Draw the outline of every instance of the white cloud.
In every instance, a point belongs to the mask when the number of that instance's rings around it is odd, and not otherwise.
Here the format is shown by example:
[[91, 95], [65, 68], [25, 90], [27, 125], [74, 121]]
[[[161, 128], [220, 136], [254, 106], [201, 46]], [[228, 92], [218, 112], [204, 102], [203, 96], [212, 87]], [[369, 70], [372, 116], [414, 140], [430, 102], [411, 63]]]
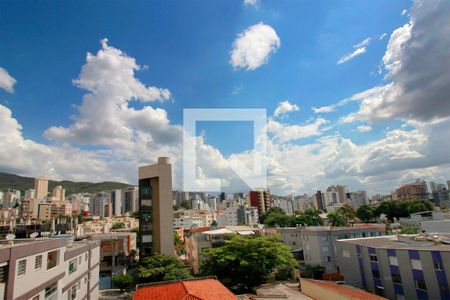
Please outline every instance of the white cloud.
[[359, 111], [351, 115], [348, 119], [375, 121], [386, 118], [401, 119], [406, 121], [413, 120], [424, 122], [432, 122], [450, 117], [450, 65], [450, 38], [450, 23], [448, 19], [450, 12], [450, 2], [442, 0], [416, 0], [410, 12], [410, 22], [395, 30], [391, 36], [383, 59], [383, 63], [387, 71], [386, 79], [390, 81], [377, 96], [362, 98]]
[[383, 40], [387, 35], [387, 33], [384, 33], [379, 36], [379, 40]]
[[404, 16], [408, 14], [408, 10], [407, 9], [403, 9], [401, 13], [401, 16]]
[[308, 137], [315, 136], [319, 136], [323, 133], [324, 129], [323, 125], [329, 123], [326, 119], [318, 118], [311, 122], [304, 125], [290, 125], [281, 123], [269, 118], [267, 129], [268, 133], [273, 134], [274, 138], [277, 142], [284, 143], [297, 140]]
[[230, 63], [234, 69], [239, 69], [254, 70], [267, 63], [271, 54], [275, 53], [279, 49], [281, 42], [275, 30], [271, 26], [259, 23], [246, 29], [244, 32], [240, 33], [234, 42], [231, 54]]
[[295, 104], [291, 104], [288, 100], [280, 102], [278, 106], [274, 112], [274, 116], [277, 117], [281, 117], [285, 115], [286, 113], [290, 112], [299, 111], [300, 109], [300, 107], [299, 106]]
[[329, 105], [331, 106], [316, 107], [312, 107], [313, 112], [316, 113], [327, 113], [334, 112], [336, 107], [336, 105]]
[[14, 91], [14, 86], [17, 81], [9, 74], [7, 70], [1, 67], [0, 68], [0, 88], [5, 90], [10, 93], [13, 93]]
[[361, 47], [363, 48], [358, 48], [352, 52], [343, 56], [338, 60], [337, 64], [342, 64], [351, 60], [354, 58], [363, 54], [366, 52], [366, 47]]
[[367, 38], [361, 42], [353, 46], [353, 48], [357, 48], [355, 49], [365, 47], [369, 45], [372, 39], [373, 38], [368, 37], [370, 38]]
[[372, 127], [368, 125], [359, 125], [361, 126], [357, 126], [357, 131], [360, 132], [365, 133], [363, 132], [368, 132], [372, 131]]
[[258, 4], [258, 0], [244, 0], [244, 4], [247, 5], [256, 6]]

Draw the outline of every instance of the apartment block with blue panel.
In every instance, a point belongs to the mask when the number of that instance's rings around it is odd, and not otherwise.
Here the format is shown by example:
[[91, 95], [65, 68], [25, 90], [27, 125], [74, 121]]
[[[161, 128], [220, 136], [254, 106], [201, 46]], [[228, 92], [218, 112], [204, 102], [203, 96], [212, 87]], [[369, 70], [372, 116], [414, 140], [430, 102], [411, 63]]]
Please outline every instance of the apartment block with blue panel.
[[447, 236], [406, 235], [404, 236], [390, 236], [362, 238], [342, 240], [336, 243], [336, 255], [337, 263], [346, 283], [390, 299], [450, 299], [449, 280], [447, 275], [450, 270], [450, 235], [447, 243]]

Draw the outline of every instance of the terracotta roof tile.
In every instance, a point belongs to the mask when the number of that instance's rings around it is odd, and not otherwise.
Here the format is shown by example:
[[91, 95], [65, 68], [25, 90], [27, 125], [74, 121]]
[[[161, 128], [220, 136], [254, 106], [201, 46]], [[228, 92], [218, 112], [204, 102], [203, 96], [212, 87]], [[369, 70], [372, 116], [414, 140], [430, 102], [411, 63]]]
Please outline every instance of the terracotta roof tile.
[[235, 300], [238, 298], [232, 293], [217, 280], [212, 278], [208, 278], [204, 279], [197, 279], [181, 281], [169, 282], [146, 286], [138, 287], [133, 297], [133, 300], [161, 299], [162, 300], [213, 300], [217, 299], [230, 300]]

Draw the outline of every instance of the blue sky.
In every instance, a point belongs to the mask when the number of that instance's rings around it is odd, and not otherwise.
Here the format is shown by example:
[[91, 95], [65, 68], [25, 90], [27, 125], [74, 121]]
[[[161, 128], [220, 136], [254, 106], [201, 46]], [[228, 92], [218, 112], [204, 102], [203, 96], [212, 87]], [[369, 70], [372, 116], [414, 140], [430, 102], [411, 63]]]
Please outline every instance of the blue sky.
[[[271, 1], [259, 0], [252, 4], [226, 0], [220, 1], [97, 1], [90, 2], [68, 1], [53, 2], [1, 1], [0, 6], [0, 66], [17, 81], [12, 92], [0, 89], [0, 103], [12, 112], [12, 117], [20, 124], [22, 137], [38, 144], [53, 147], [72, 147], [78, 151], [92, 152], [96, 157], [104, 154], [96, 151], [118, 152], [115, 144], [70, 139], [44, 133], [51, 127], [69, 128], [81, 114], [76, 107], [82, 105], [86, 89], [75, 84], [73, 80], [79, 78], [88, 52], [94, 55], [101, 49], [100, 40], [107, 37], [109, 47], [120, 50], [128, 57], [134, 58], [141, 69], [134, 72], [134, 78], [145, 85], [168, 89], [172, 97], [146, 101], [127, 101], [128, 107], [139, 111], [147, 106], [164, 110], [167, 114], [166, 118], [171, 126], [182, 125], [183, 108], [266, 108], [269, 117], [279, 124], [305, 126], [320, 118], [325, 120], [317, 134], [305, 134], [300, 138], [280, 142], [273, 131], [269, 136], [275, 143], [301, 146], [315, 144], [319, 139], [339, 138], [341, 142], [349, 139], [357, 148], [385, 139], [392, 130], [400, 129], [406, 134], [418, 128], [411, 125], [411, 121], [429, 122], [433, 117], [424, 119], [408, 113], [367, 116], [362, 108], [363, 100], [351, 101], [329, 113], [316, 113], [311, 109], [335, 104], [339, 101], [378, 86], [384, 86], [395, 79], [384, 77], [394, 72], [382, 59], [389, 50], [388, 43], [394, 30], [414, 21], [414, 5], [412, 1]], [[261, 23], [273, 30], [279, 43], [258, 66], [250, 70], [246, 67], [234, 68], [230, 60], [240, 34]], [[219, 150], [226, 159], [233, 153], [251, 150], [253, 134], [250, 124], [239, 124], [203, 122], [198, 128], [204, 135], [206, 143]], [[340, 182], [363, 188], [371, 174], [345, 175]], [[318, 182], [279, 188], [279, 192], [308, 191], [326, 184]], [[271, 115], [283, 100], [300, 107], [277, 118]], [[139, 163], [147, 160], [130, 156], [123, 161], [123, 154], [110, 153], [107, 160]], [[60, 177], [71, 177], [69, 170], [52, 169], [41, 172]], [[360, 48], [364, 48], [362, 54], [338, 65], [338, 60]], [[102, 180], [101, 174], [90, 177], [79, 171], [73, 179]], [[31, 170], [21, 167], [5, 166], [4, 170], [30, 174]], [[115, 179], [133, 182], [135, 175], [113, 175]], [[359, 111], [358, 119], [342, 123], [342, 118]], [[402, 169], [417, 172], [417, 167], [406, 167]], [[440, 165], [434, 162], [425, 166], [429, 168]], [[365, 45], [357, 45], [370, 38]], [[412, 175], [402, 180], [410, 180]]]

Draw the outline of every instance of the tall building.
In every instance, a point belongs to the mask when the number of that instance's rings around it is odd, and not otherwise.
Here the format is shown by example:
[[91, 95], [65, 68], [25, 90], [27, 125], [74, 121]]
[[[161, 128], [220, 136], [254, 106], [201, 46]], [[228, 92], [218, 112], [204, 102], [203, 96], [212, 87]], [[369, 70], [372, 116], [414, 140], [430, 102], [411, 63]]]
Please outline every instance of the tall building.
[[360, 206], [369, 204], [369, 203], [366, 191], [359, 191], [355, 192], [351, 192], [347, 193], [347, 198], [351, 203], [351, 205], [355, 210], [359, 208]]
[[35, 198], [38, 199], [44, 199], [47, 197], [48, 193], [48, 179], [44, 177], [39, 177], [35, 179]]
[[123, 190], [122, 191], [122, 198], [123, 212], [124, 214], [129, 213], [136, 212], [138, 209], [138, 187], [131, 187]]
[[64, 202], [65, 200], [65, 189], [60, 186], [56, 186], [53, 190], [52, 197], [52, 201], [60, 202]]
[[122, 191], [119, 189], [117, 189], [111, 192], [112, 211], [113, 215], [121, 215], [123, 214], [122, 201]]
[[29, 200], [35, 198], [35, 190], [33, 189], [29, 189], [25, 191], [24, 199], [27, 200]]
[[139, 236], [140, 258], [144, 258], [149, 256], [154, 253], [174, 255], [173, 232], [173, 211], [172, 184], [171, 163], [169, 158], [165, 157], [159, 157], [157, 164], [147, 166], [139, 167], [138, 173], [139, 177]]
[[314, 206], [319, 210], [324, 211], [325, 209], [324, 200], [322, 196], [322, 192], [319, 190], [318, 190], [315, 195], [315, 204]]
[[433, 234], [428, 236], [412, 235], [400, 236], [388, 236], [368, 238], [359, 238], [336, 241], [336, 256], [340, 271], [344, 278], [345, 282], [353, 286], [358, 287], [390, 299], [450, 299], [450, 284], [449, 280], [450, 268], [450, 246], [445, 242], [449, 236]]
[[268, 191], [261, 189], [254, 191], [250, 191], [249, 196], [249, 206], [256, 207], [258, 208], [258, 212], [260, 215], [265, 212], [271, 207], [272, 201], [269, 189]]
[[343, 203], [347, 200], [346, 196], [348, 192], [348, 190], [347, 186], [343, 186], [337, 185], [335, 186], [333, 185], [327, 188], [327, 192], [331, 192], [336, 193], [336, 200], [335, 198], [336, 203]]
[[433, 201], [435, 205], [442, 208], [446, 208], [450, 207], [450, 195], [446, 185], [438, 183], [436, 185], [433, 181], [432, 184], [432, 195]]
[[403, 185], [395, 190], [395, 197], [399, 200], [429, 200], [429, 195], [427, 186], [425, 181], [417, 179], [415, 182], [408, 184]]

